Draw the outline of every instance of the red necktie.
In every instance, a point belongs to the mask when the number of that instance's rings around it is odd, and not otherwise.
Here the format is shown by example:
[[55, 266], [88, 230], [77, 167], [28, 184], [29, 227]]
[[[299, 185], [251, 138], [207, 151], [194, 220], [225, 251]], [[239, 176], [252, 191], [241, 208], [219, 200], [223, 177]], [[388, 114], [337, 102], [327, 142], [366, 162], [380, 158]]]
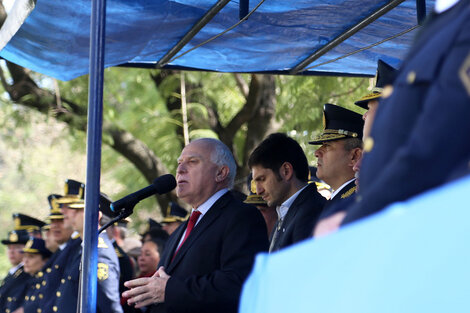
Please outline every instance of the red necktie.
[[194, 210], [191, 215], [187, 226], [186, 232], [183, 239], [174, 254], [172, 260], [173, 260], [176, 255], [181, 247], [184, 243], [193, 229], [201, 213], [200, 211]]

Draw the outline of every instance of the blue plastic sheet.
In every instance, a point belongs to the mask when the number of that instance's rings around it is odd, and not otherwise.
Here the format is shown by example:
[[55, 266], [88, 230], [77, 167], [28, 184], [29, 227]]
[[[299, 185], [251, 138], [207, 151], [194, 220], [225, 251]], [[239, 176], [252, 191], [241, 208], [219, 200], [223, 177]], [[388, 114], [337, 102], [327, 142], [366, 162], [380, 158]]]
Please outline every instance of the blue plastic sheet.
[[[228, 72], [272, 72], [285, 73], [327, 43], [390, 1], [354, 0], [341, 1], [337, 0], [322, 1], [300, 0], [295, 1], [275, 0], [266, 0], [249, 18], [231, 31], [171, 62], [168, 66], [200, 70]], [[88, 73], [90, 6], [90, 0], [61, 1], [51, 0], [38, 0], [36, 7], [19, 31], [0, 54], [3, 58], [35, 71], [63, 80], [68, 80]], [[216, 2], [215, 0], [183, 0], [175, 1], [153, 0], [107, 0], [106, 48], [105, 61], [107, 67], [128, 63], [156, 64]], [[396, 68], [405, 56], [417, 29], [394, 39], [331, 63], [319, 65], [363, 48], [417, 26], [416, 0], [409, 0], [404, 2], [308, 66], [315, 66], [302, 74], [334, 75], [338, 74], [353, 75], [375, 75], [377, 59], [381, 58]], [[233, 25], [239, 21], [239, 1], [230, 1], [179, 53], [183, 53]], [[431, 11], [435, 1], [427, 1], [427, 12]], [[259, 2], [251, 0], [249, 10], [253, 9]]]
[[240, 313], [318, 312], [327, 313], [363, 313], [470, 312], [470, 303], [468, 299], [468, 283], [470, 279], [470, 251], [467, 246], [470, 235], [470, 213], [467, 199], [470, 188], [470, 175], [463, 179], [434, 190], [403, 203], [395, 204], [382, 213], [347, 227], [336, 233], [317, 240], [312, 239], [272, 255], [258, 255], [253, 271], [244, 286], [241, 300]]

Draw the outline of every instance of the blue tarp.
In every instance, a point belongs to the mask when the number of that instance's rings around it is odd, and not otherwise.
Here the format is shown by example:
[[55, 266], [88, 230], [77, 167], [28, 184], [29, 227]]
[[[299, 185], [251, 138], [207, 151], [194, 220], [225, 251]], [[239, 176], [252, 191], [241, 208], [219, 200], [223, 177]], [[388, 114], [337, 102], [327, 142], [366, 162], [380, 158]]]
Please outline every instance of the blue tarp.
[[470, 235], [470, 212], [467, 198], [470, 187], [470, 175], [460, 180], [416, 197], [404, 203], [396, 203], [384, 212], [345, 228], [336, 233], [317, 240], [312, 239], [272, 255], [258, 255], [253, 271], [244, 286], [242, 294], [240, 312], [249, 313], [321, 312], [326, 313], [415, 313], [470, 312], [469, 291], [468, 284], [470, 280], [470, 251], [467, 246]]
[[[391, 1], [353, 0], [335, 0], [323, 1], [301, 0], [294, 1], [276, 0], [266, 0], [246, 21], [220, 37], [169, 63], [169, 67], [229, 72], [268, 72], [285, 73], [333, 39]], [[3, 58], [35, 71], [63, 80], [68, 80], [88, 73], [89, 38], [90, 28], [90, 0], [61, 1], [53, 0], [38, 0], [35, 9], [18, 32], [0, 54]], [[128, 63], [143, 63], [151, 65], [161, 59], [216, 2], [215, 0], [107, 0], [106, 49], [105, 61], [107, 67]], [[308, 66], [314, 66], [348, 54], [417, 26], [416, 0], [409, 0], [402, 3]], [[375, 75], [377, 59], [381, 58], [393, 66], [398, 67], [412, 41], [417, 29], [396, 38], [334, 62], [309, 69], [302, 74], [332, 74]], [[230, 1], [179, 53], [184, 52], [239, 22], [239, 1]], [[427, 13], [432, 10], [435, 1], [427, 1]], [[251, 0], [249, 4], [250, 11], [260, 2]]]

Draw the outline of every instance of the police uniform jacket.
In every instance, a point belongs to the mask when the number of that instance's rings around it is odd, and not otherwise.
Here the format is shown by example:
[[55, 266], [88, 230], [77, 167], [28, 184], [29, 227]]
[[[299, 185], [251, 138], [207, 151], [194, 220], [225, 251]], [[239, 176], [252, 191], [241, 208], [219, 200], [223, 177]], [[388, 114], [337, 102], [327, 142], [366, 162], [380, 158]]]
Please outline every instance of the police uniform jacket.
[[426, 23], [402, 66], [392, 88], [384, 88], [371, 132], [371, 138], [364, 140], [364, 154], [360, 174], [361, 187], [357, 196], [358, 202], [348, 212], [343, 224], [351, 222], [385, 208], [388, 204], [398, 201], [402, 201], [445, 182], [452, 170], [470, 156], [470, 147], [468, 143], [470, 106], [470, 0], [462, 0], [452, 8], [434, 16]]
[[8, 313], [12, 312], [18, 308], [22, 306], [24, 299], [28, 286], [28, 282], [31, 278], [30, 274], [25, 273], [22, 265], [12, 274], [8, 274], [5, 278], [1, 284], [0, 291], [0, 311], [1, 313], [5, 312]]
[[325, 198], [319, 194], [316, 188], [316, 184], [312, 183], [300, 192], [290, 207], [282, 222], [278, 221], [275, 225], [271, 239], [270, 253], [286, 247], [303, 240], [311, 237], [314, 225], [315, 225], [323, 209], [326, 202]]
[[[98, 263], [97, 276], [98, 280], [97, 297], [97, 312], [106, 313], [110, 312], [115, 313], [122, 313], [122, 309], [120, 304], [119, 285], [119, 262], [113, 247], [106, 234], [101, 234], [98, 238]], [[58, 289], [56, 293], [55, 303], [53, 307], [53, 312], [59, 312], [76, 313], [76, 310], [78, 302], [79, 282], [80, 273], [79, 270], [81, 259], [81, 248], [78, 253], [70, 259], [70, 267], [68, 264], [65, 270]]]
[[77, 237], [69, 239], [63, 250], [58, 250], [52, 257], [44, 267], [42, 271], [37, 274], [44, 276], [40, 284], [40, 298], [39, 305], [42, 309], [42, 313], [53, 313], [59, 287], [61, 284], [65, 283], [66, 279], [64, 275], [65, 270], [74, 266], [74, 259], [81, 249], [81, 240], [77, 235]]
[[319, 220], [326, 218], [340, 211], [346, 211], [350, 205], [354, 203], [355, 199], [356, 191], [357, 187], [355, 183], [355, 179], [349, 183], [335, 195], [335, 197], [326, 201], [325, 207], [320, 216]]
[[40, 302], [44, 296], [41, 291], [41, 282], [43, 281], [42, 276], [38, 275], [39, 273], [34, 276], [28, 281], [27, 288], [22, 307], [23, 307], [24, 313], [42, 313], [42, 307], [40, 306]]

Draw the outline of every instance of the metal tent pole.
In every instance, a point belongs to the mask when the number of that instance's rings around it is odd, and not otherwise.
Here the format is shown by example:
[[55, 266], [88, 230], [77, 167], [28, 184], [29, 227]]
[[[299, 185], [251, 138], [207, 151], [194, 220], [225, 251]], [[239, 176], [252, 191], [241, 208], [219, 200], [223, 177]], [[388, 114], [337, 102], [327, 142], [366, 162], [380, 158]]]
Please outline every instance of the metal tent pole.
[[302, 71], [306, 67], [310, 64], [347, 39], [371, 23], [397, 6], [405, 0], [392, 0], [385, 4], [377, 10], [350, 28], [333, 39], [325, 45], [320, 48], [297, 65], [290, 70], [288, 74], [296, 74]]
[[96, 312], [97, 282], [97, 252], [98, 230], [98, 217], [101, 159], [103, 95], [104, 61], [105, 39], [106, 0], [92, 0], [92, 6], [90, 32], [90, 66], [88, 108], [87, 143], [87, 164], [85, 198], [85, 213], [82, 261], [80, 300], [79, 312], [93, 313]]

